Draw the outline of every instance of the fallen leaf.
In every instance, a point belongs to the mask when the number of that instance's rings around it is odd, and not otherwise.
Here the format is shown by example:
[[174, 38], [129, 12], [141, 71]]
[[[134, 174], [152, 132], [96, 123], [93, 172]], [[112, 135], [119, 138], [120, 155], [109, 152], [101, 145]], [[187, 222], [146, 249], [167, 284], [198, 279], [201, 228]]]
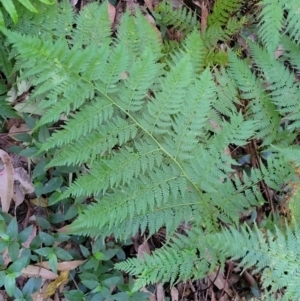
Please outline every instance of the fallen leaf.
[[25, 194], [22, 191], [19, 186], [20, 186], [19, 183], [15, 182], [14, 181], [14, 186], [13, 191], [14, 191], [13, 195], [13, 199], [15, 204], [15, 211], [17, 207], [21, 204], [22, 204], [25, 198]]
[[228, 287], [228, 284], [226, 280], [225, 281], [224, 273], [221, 271], [217, 272], [214, 272], [212, 273], [208, 276], [210, 280], [211, 281], [212, 281], [215, 286], [220, 290], [224, 290], [228, 295], [232, 297], [233, 293], [232, 292]]
[[33, 265], [29, 265], [21, 271], [24, 276], [28, 276], [32, 277], [32, 276], [36, 277], [40, 276], [43, 278], [41, 279], [53, 280], [58, 278], [58, 275], [55, 273], [51, 271], [44, 268]]
[[108, 0], [107, 4], [108, 2], [108, 9], [109, 19], [112, 26], [113, 24], [115, 19], [116, 11], [115, 5], [114, 7]]
[[34, 191], [35, 190], [29, 175], [28, 174], [26, 170], [22, 167], [18, 167], [14, 169], [14, 180], [19, 182], [21, 191], [25, 194], [33, 193]]
[[71, 5], [74, 6], [77, 4], [78, 0], [70, 0]]
[[150, 248], [148, 242], [145, 237], [144, 235], [144, 242], [138, 247], [137, 254], [139, 257], [144, 258], [144, 253], [148, 254], [150, 255], [151, 253]]
[[10, 262], [12, 261], [8, 253], [8, 249], [5, 249], [2, 254], [3, 262], [2, 266], [5, 267], [7, 267]]
[[153, 4], [152, 0], [146, 0], [144, 1], [147, 8], [151, 11], [153, 11]]
[[179, 295], [178, 291], [176, 287], [172, 287], [171, 290], [171, 297], [172, 299], [170, 300], [174, 301], [178, 301], [179, 299]]
[[157, 284], [156, 287], [156, 293], [157, 301], [165, 301], [165, 294], [164, 289], [162, 285], [163, 284]]
[[9, 133], [8, 135], [15, 140], [20, 141], [18, 138], [16, 138], [15, 134], [26, 133], [30, 132], [30, 130], [26, 124], [22, 123], [18, 128], [15, 124], [10, 128]]
[[[73, 260], [75, 261], [71, 261], [59, 262], [57, 265], [57, 270], [60, 271], [69, 271], [74, 269], [85, 262], [87, 261], [85, 260]], [[48, 261], [43, 261], [45, 262], [40, 262], [35, 265], [41, 267], [48, 269], [50, 269], [50, 266]]]
[[57, 278], [49, 284], [47, 288], [45, 293], [45, 297], [49, 297], [54, 294], [56, 290], [60, 287], [65, 285], [68, 281], [69, 272], [67, 271], [62, 271], [59, 276], [58, 278]]
[[14, 172], [9, 155], [4, 151], [0, 149], [0, 194], [2, 209], [2, 211], [7, 213], [10, 207], [11, 202], [13, 194]]

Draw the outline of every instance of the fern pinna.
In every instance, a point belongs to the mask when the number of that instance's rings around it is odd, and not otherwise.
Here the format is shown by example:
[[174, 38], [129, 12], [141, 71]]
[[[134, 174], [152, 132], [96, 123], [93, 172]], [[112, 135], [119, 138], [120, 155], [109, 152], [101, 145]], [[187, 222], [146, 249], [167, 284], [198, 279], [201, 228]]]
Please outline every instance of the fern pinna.
[[[220, 230], [221, 224], [234, 227], [239, 221], [241, 212], [263, 204], [264, 200], [257, 183], [263, 180], [276, 191], [284, 181], [293, 177], [294, 171], [286, 159], [280, 153], [269, 156], [265, 166], [262, 161], [260, 168], [238, 173], [234, 167], [240, 165], [231, 155], [229, 146], [245, 146], [252, 137], [268, 143], [286, 144], [287, 135], [277, 133], [292, 133], [298, 126], [296, 119], [300, 114], [296, 105], [299, 98], [295, 83], [291, 80], [291, 73], [275, 58], [266, 59], [266, 52], [254, 43], [249, 46], [257, 68], [249, 71], [245, 62], [229, 51], [229, 68], [211, 69], [205, 67], [207, 35], [200, 36], [197, 29], [190, 31], [178, 49], [170, 54], [165, 54], [161, 38], [153, 27], [140, 12], [136, 11], [135, 16], [125, 13], [118, 27], [116, 37], [112, 35], [106, 4], [89, 3], [76, 17], [67, 0], [52, 7], [49, 13], [56, 21], [51, 23], [55, 34], [64, 23], [65, 35], [52, 34], [43, 28], [37, 35], [35, 30], [41, 22], [32, 21], [33, 35], [26, 27], [3, 30], [13, 48], [12, 52], [16, 58], [16, 67], [22, 69], [22, 77], [29, 79], [34, 88], [30, 99], [46, 112], [40, 119], [36, 128], [59, 120], [62, 114], [67, 116], [67, 120], [60, 130], [53, 133], [51, 137], [42, 147], [42, 151], [55, 150], [55, 155], [48, 167], [84, 164], [89, 173], [82, 173], [59, 198], [94, 196], [95, 201], [67, 228], [70, 233], [94, 236], [105, 236], [113, 234], [117, 239], [125, 239], [140, 231], [150, 235], [165, 227], [169, 239], [183, 223], [188, 223], [191, 230], [187, 236], [172, 238], [172, 242], [146, 259], [133, 259], [117, 266], [139, 276], [136, 288], [158, 281], [176, 281], [202, 277], [209, 270], [213, 270], [220, 262], [224, 264], [226, 255], [219, 253], [208, 238], [199, 243], [199, 237], [215, 237]], [[281, 129], [281, 117], [286, 117], [290, 126]], [[297, 46], [292, 38], [286, 44], [291, 50]], [[272, 71], [277, 68], [285, 75], [283, 80]], [[244, 115], [235, 105], [242, 102], [245, 106]], [[279, 97], [281, 92], [291, 97], [283, 102]], [[161, 260], [167, 268], [162, 270]], [[289, 54], [294, 60], [296, 55]]]

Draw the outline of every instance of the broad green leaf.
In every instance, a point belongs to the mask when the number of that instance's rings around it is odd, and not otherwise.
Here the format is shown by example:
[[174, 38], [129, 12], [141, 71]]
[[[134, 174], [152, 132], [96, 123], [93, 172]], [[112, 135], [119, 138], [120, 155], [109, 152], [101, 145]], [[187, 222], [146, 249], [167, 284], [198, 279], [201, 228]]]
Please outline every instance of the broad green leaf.
[[39, 150], [39, 148], [35, 147], [31, 147], [27, 148], [23, 150], [19, 153], [20, 156], [29, 157], [36, 155]]
[[55, 249], [55, 253], [57, 257], [63, 260], [70, 260], [74, 258], [68, 253], [68, 252], [63, 249], [59, 247], [56, 247]]
[[[0, 239], [0, 253], [2, 253], [7, 247], [8, 249], [9, 243], [9, 238], [8, 241], [2, 241], [4, 240], [1, 241]], [[2, 239], [3, 239], [3, 238], [1, 235]]]
[[42, 256], [46, 257], [53, 252], [53, 248], [47, 247], [43, 247], [45, 248], [41, 248], [33, 251], [37, 252], [36, 253]]
[[4, 284], [4, 280], [6, 275], [5, 271], [0, 271], [0, 286], [1, 288]]
[[63, 182], [63, 179], [59, 177], [54, 177], [48, 181], [44, 186], [42, 189], [42, 194], [46, 194], [52, 192], [57, 189], [60, 188]]
[[39, 13], [38, 12], [36, 9], [29, 0], [18, 0], [20, 3], [30, 11], [35, 13]]
[[86, 270], [91, 269], [97, 270], [96, 269], [98, 268], [100, 261], [93, 256], [86, 262], [86, 265], [85, 263], [84, 267]]
[[14, 134], [13, 137], [17, 140], [22, 141], [20, 142], [25, 142], [30, 143], [32, 140], [32, 136], [27, 133], [21, 133], [19, 134]]
[[83, 280], [82, 282], [84, 286], [85, 286], [91, 290], [92, 290], [98, 286], [99, 284], [98, 280]]
[[24, 301], [24, 296], [21, 290], [17, 287], [16, 286], [14, 293], [14, 295], [13, 295], [15, 299], [13, 300], [16, 301]]
[[28, 260], [28, 256], [23, 256], [17, 260], [13, 263], [11, 264], [7, 270], [10, 273], [17, 273], [21, 272], [21, 270], [27, 266]]
[[64, 296], [69, 300], [76, 301], [82, 301], [84, 296], [83, 292], [78, 290], [69, 290], [71, 291], [64, 292]]
[[0, 1], [12, 19], [15, 24], [18, 22], [18, 15], [15, 7], [12, 0], [0, 0]]
[[49, 265], [51, 269], [54, 273], [57, 273], [57, 264], [58, 262], [56, 254], [53, 253], [48, 256], [49, 264]]
[[47, 141], [48, 138], [49, 140], [50, 134], [48, 128], [45, 124], [44, 126], [42, 126], [39, 130], [38, 135], [38, 139], [40, 143], [43, 143]]
[[38, 176], [46, 174], [45, 173], [45, 167], [49, 162], [50, 160], [45, 158], [43, 159], [42, 160], [38, 162], [33, 171], [32, 176], [34, 178], [38, 177]]
[[86, 258], [90, 256], [90, 251], [85, 246], [81, 245], [79, 245], [82, 255]]
[[42, 230], [49, 229], [51, 225], [49, 221], [47, 219], [40, 217], [37, 216], [36, 218], [37, 218], [38, 225], [40, 226]]
[[113, 257], [118, 253], [118, 249], [110, 249], [103, 251], [103, 253], [104, 259], [102, 260], [109, 260]]
[[18, 224], [16, 218], [13, 218], [7, 227], [6, 234], [9, 236], [10, 240], [16, 239], [18, 234]]
[[9, 274], [5, 276], [4, 281], [4, 286], [6, 291], [9, 296], [13, 296], [15, 289], [16, 286], [15, 279], [14, 275], [10, 274]]
[[55, 3], [57, 1], [53, 0], [55, 1], [43, 0], [39, 0], [39, 1], [48, 5], [51, 5]]
[[6, 227], [7, 229], [6, 224], [4, 218], [0, 215], [0, 236], [4, 234], [6, 234]]
[[[121, 280], [122, 280], [121, 276], [104, 275], [103, 275], [100, 277], [101, 283], [102, 284], [108, 287], [111, 287], [118, 284], [120, 281]], [[101, 278], [107, 278], [103, 280]]]
[[34, 293], [39, 290], [42, 282], [42, 278], [40, 277], [38, 277], [38, 278], [32, 277], [26, 283], [23, 289], [23, 293], [27, 295], [28, 296]]
[[41, 239], [42, 242], [47, 246], [53, 245], [53, 244], [55, 241], [54, 237], [49, 234], [44, 232], [40, 232], [39, 235]]
[[92, 301], [104, 301], [105, 299], [104, 295], [103, 297], [101, 293], [96, 293], [98, 294], [95, 294], [91, 300]]
[[1, 28], [1, 27], [5, 27], [5, 24], [3, 15], [1, 9], [0, 11], [0, 30]]
[[105, 246], [104, 239], [101, 237], [99, 237], [94, 243], [92, 246], [92, 253], [95, 254], [96, 252], [105, 250]]
[[17, 241], [13, 241], [13, 242], [9, 244], [8, 251], [8, 253], [13, 262], [17, 260], [19, 255], [19, 249], [20, 251], [19, 244]]
[[32, 225], [23, 230], [18, 234], [17, 238], [20, 243], [22, 243], [26, 242], [30, 235], [32, 231], [33, 226]]

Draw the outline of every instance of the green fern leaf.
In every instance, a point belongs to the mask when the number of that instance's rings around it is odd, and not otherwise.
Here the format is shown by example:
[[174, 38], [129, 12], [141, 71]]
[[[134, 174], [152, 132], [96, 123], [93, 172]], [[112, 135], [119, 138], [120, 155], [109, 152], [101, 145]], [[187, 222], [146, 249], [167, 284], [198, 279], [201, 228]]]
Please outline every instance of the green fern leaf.
[[239, 11], [242, 6], [244, 2], [244, 0], [217, 0], [214, 5], [213, 10], [213, 12], [209, 15], [208, 20], [208, 26], [214, 25], [221, 26], [225, 25], [230, 17], [234, 14]]

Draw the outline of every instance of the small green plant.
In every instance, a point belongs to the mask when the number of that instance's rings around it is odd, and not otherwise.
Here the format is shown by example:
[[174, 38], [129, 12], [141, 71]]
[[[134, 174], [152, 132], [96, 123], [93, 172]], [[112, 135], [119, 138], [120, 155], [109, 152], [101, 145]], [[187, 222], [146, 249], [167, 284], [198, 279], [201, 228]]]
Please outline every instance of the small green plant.
[[7, 250], [10, 260], [13, 262], [7, 269], [3, 270], [3, 266], [5, 265], [3, 257], [0, 257], [0, 264], [2, 268], [0, 272], [0, 287], [4, 286], [6, 291], [9, 296], [13, 296], [16, 292], [15, 279], [21, 275], [21, 270], [28, 265], [30, 258], [30, 250], [22, 248], [22, 244], [30, 237], [32, 226], [25, 229], [19, 233], [16, 218], [11, 219], [8, 225], [6, 225], [6, 221], [8, 221], [10, 217], [0, 215], [0, 228], [1, 226], [0, 235], [1, 239], [0, 244], [0, 254]]

